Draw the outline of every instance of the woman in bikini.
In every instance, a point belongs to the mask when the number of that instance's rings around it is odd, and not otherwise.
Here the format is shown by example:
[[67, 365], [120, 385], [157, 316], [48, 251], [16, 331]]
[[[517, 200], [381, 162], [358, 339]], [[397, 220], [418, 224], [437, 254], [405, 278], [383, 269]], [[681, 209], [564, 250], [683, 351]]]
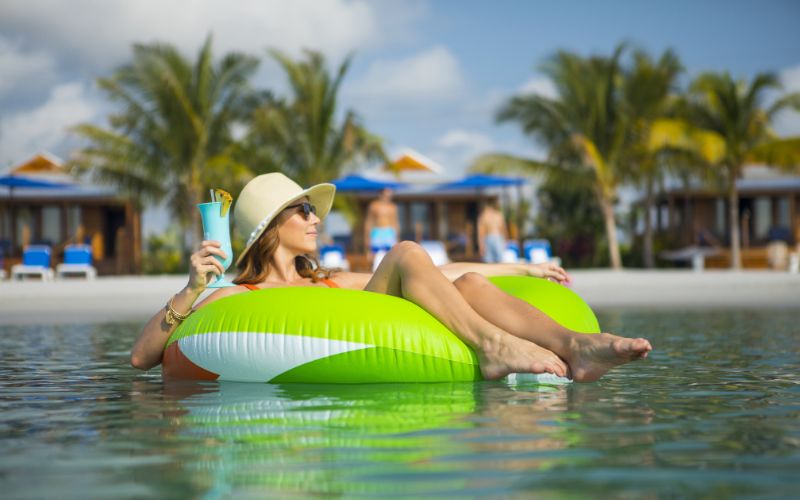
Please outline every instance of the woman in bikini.
[[317, 250], [317, 226], [330, 210], [335, 190], [332, 184], [320, 184], [305, 190], [281, 173], [269, 173], [254, 178], [242, 191], [234, 209], [236, 227], [247, 236], [246, 246], [236, 262], [240, 273], [234, 281], [238, 286], [218, 289], [196, 305], [208, 282], [225, 270], [215, 256], [226, 258], [217, 241], [204, 241], [191, 258], [189, 282], [145, 326], [131, 351], [131, 365], [146, 370], [161, 363], [164, 346], [173, 330], [191, 312], [225, 296], [273, 287], [330, 287], [355, 289], [387, 294], [410, 300], [430, 313], [476, 352], [485, 379], [498, 379], [510, 373], [550, 373], [580, 381], [594, 381], [615, 366], [645, 357], [652, 348], [645, 338], [625, 338], [606, 333], [588, 336], [564, 328], [533, 306], [503, 292], [485, 278], [496, 275], [526, 275], [566, 283], [569, 278], [563, 268], [553, 265], [454, 263], [436, 267], [423, 249], [414, 242], [403, 241], [394, 246], [373, 273], [352, 273], [322, 268], [314, 256]]

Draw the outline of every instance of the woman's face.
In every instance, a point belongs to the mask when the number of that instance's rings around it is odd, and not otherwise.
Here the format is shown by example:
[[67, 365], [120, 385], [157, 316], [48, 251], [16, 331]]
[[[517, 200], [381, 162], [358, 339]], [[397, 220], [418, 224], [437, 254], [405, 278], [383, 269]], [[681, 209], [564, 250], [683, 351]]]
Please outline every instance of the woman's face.
[[310, 212], [306, 218], [303, 207], [298, 205], [309, 202], [308, 198], [303, 198], [292, 204], [293, 208], [287, 208], [280, 216], [286, 218], [279, 227], [278, 232], [281, 245], [295, 254], [314, 253], [317, 249], [317, 228], [320, 221], [316, 214]]

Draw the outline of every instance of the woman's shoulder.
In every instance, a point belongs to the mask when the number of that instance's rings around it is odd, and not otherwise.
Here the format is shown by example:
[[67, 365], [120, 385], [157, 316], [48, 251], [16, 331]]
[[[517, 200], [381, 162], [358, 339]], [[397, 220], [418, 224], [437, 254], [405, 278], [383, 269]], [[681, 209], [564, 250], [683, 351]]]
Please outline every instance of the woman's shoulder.
[[331, 275], [330, 279], [342, 288], [361, 290], [365, 288], [372, 276], [372, 273], [360, 273], [344, 271], [338, 272]]

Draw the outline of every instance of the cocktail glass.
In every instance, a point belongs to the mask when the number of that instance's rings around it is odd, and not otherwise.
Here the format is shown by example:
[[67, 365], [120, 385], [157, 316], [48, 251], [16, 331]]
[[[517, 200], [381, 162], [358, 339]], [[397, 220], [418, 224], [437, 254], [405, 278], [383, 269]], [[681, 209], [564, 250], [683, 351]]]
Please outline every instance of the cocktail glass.
[[[224, 259], [218, 256], [214, 257], [220, 261], [226, 271], [232, 263], [232, 251], [230, 235], [230, 225], [229, 220], [230, 210], [222, 217], [221, 212], [222, 202], [209, 202], [198, 205], [201, 215], [205, 240], [215, 240], [221, 242], [221, 248], [225, 253], [227, 257]], [[213, 281], [207, 285], [207, 288], [220, 288], [234, 286], [234, 284], [226, 280], [224, 274], [221, 274]]]

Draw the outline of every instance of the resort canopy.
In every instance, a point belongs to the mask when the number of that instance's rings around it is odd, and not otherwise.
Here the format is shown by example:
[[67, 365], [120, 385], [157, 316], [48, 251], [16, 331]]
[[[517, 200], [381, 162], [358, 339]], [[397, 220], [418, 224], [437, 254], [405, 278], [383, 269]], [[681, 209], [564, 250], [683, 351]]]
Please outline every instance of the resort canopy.
[[386, 188], [395, 189], [405, 187], [405, 183], [372, 179], [355, 174], [351, 174], [332, 181], [330, 182], [336, 186], [338, 192], [380, 191]]
[[384, 165], [384, 170], [389, 171], [395, 174], [399, 174], [404, 171], [417, 172], [427, 172], [440, 174], [443, 170], [442, 166], [431, 159], [411, 149], [406, 149], [399, 154], [394, 160]]

